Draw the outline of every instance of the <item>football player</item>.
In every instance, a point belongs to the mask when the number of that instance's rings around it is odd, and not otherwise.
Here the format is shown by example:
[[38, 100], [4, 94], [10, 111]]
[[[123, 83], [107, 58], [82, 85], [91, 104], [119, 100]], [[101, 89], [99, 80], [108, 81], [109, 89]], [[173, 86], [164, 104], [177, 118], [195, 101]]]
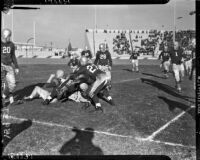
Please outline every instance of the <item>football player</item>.
[[138, 73], [139, 72], [138, 63], [138, 58], [139, 54], [137, 50], [135, 49], [131, 54], [130, 59], [132, 63], [132, 72], [136, 71]]
[[172, 69], [174, 74], [176, 85], [175, 87], [180, 94], [181, 91], [181, 84], [180, 86], [183, 76], [184, 78], [184, 69], [183, 60], [184, 62], [183, 57], [183, 49], [180, 47], [179, 42], [175, 41], [174, 43], [174, 47], [171, 49], [170, 54], [171, 61], [172, 65]]
[[79, 65], [79, 60], [77, 55], [76, 54], [72, 54], [70, 57], [70, 62], [69, 60], [68, 65], [71, 69], [72, 74], [78, 67]]
[[[194, 88], [195, 91], [196, 89], [196, 41], [194, 38], [192, 41], [192, 67], [189, 79], [192, 80], [193, 80], [194, 84], [193, 88]], [[199, 57], [198, 60], [199, 62]]]
[[106, 73], [99, 69], [96, 65], [92, 64], [88, 64], [87, 59], [86, 57], [81, 57], [80, 62], [81, 66], [79, 68], [75, 73], [75, 77], [76, 77], [82, 74], [85, 75], [86, 75], [91, 78], [90, 79], [94, 81], [91, 85], [88, 91], [88, 95], [94, 103], [95, 105], [95, 109], [103, 111], [102, 106], [101, 108], [101, 104], [99, 101], [98, 95], [101, 93], [104, 94], [104, 95], [109, 103], [112, 105], [114, 105], [114, 103], [111, 96], [110, 97], [109, 93], [107, 89], [107, 86], [109, 82], [110, 78]]
[[[16, 81], [15, 74], [17, 74], [19, 73], [19, 69], [17, 61], [15, 54], [15, 46], [13, 42], [11, 41], [11, 37], [12, 33], [11, 30], [6, 28], [2, 30], [1, 39], [1, 67], [2, 65], [5, 69], [6, 73], [6, 80], [8, 87], [8, 95], [4, 95], [7, 97], [9, 97], [10, 104], [12, 104], [14, 101], [13, 92], [16, 86]], [[13, 66], [14, 64], [14, 68]]]
[[90, 50], [89, 50], [87, 46], [85, 46], [85, 51], [84, 49], [81, 53], [81, 56], [86, 56], [84, 57], [88, 58], [88, 63], [92, 63], [92, 54]]
[[186, 47], [186, 48], [184, 52], [184, 57], [183, 55], [184, 59], [184, 63], [185, 71], [186, 75], [190, 75], [192, 68], [192, 50], [191, 46], [190, 46]]
[[[44, 101], [49, 98], [49, 97], [51, 93], [52, 87], [53, 89], [57, 87], [62, 83], [65, 81], [64, 76], [64, 71], [62, 70], [58, 70], [57, 69], [56, 74], [51, 74], [49, 78], [43, 88], [42, 88], [38, 86], [36, 86], [30, 95], [26, 97], [24, 97], [24, 100], [29, 101], [33, 100], [33, 99], [38, 97], [43, 99]], [[55, 99], [52, 102], [58, 101]]]
[[168, 78], [169, 69], [170, 65], [170, 53], [168, 47], [169, 46], [164, 46], [164, 50], [162, 51], [161, 52], [158, 59], [160, 59], [158, 60], [162, 59], [161, 65], [164, 69], [164, 77], [167, 78]]
[[101, 70], [106, 73], [108, 78], [109, 78], [109, 83], [111, 83], [111, 76], [112, 60], [111, 55], [109, 51], [105, 49], [107, 48], [106, 47], [105, 43], [103, 43], [99, 45], [99, 51], [97, 51], [96, 56], [96, 60], [95, 58], [94, 64]]

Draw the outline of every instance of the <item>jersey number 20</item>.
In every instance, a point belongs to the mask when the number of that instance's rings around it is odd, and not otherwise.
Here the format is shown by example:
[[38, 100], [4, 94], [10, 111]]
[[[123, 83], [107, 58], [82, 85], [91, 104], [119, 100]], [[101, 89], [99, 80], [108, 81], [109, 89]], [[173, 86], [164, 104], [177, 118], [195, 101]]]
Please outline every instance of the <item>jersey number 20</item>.
[[10, 47], [3, 47], [3, 54], [10, 53], [11, 49]]

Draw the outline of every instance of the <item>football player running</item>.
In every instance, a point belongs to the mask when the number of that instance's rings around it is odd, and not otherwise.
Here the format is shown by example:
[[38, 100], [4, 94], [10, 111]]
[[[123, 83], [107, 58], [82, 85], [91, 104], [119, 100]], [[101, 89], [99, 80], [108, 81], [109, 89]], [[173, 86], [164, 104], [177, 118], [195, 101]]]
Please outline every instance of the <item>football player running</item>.
[[[13, 92], [16, 86], [16, 81], [15, 74], [17, 74], [19, 73], [19, 69], [17, 61], [15, 54], [15, 47], [14, 43], [10, 40], [11, 38], [12, 33], [11, 30], [6, 28], [2, 30], [1, 41], [1, 66], [5, 69], [6, 73], [6, 80], [8, 87], [8, 92], [6, 93], [4, 98], [7, 97], [9, 97], [9, 101], [11, 105], [14, 101]], [[13, 66], [14, 64], [14, 68]]]
[[168, 76], [170, 64], [170, 53], [168, 47], [169, 46], [164, 46], [164, 50], [162, 51], [161, 52], [158, 58], [159, 60], [162, 59], [161, 66], [162, 67], [164, 68], [164, 77], [166, 78], [170, 77]]
[[180, 47], [178, 42], [176, 40], [174, 43], [174, 46], [170, 52], [170, 56], [172, 65], [172, 69], [174, 74], [176, 86], [175, 87], [180, 94], [181, 90], [181, 83], [182, 79], [184, 76], [184, 69], [183, 60], [184, 62], [183, 57], [183, 49], [181, 48]]
[[105, 49], [107, 48], [106, 47], [105, 43], [101, 43], [99, 46], [99, 51], [97, 51], [96, 56], [96, 60], [95, 58], [94, 64], [101, 70], [107, 74], [108, 80], [110, 84], [109, 85], [110, 89], [111, 87], [111, 76], [112, 60], [111, 55], [109, 51]]
[[132, 72], [136, 71], [138, 73], [139, 72], [138, 63], [138, 58], [139, 54], [137, 50], [135, 49], [131, 54], [130, 58], [132, 65]]
[[85, 75], [87, 75], [90, 79], [94, 81], [89, 88], [88, 92], [87, 90], [88, 95], [91, 99], [92, 101], [95, 105], [95, 110], [99, 111], [99, 110], [103, 112], [103, 110], [100, 102], [98, 96], [104, 96], [108, 102], [112, 105], [114, 105], [114, 104], [113, 100], [108, 91], [107, 87], [110, 80], [110, 77], [106, 73], [99, 69], [96, 65], [92, 64], [88, 64], [87, 59], [86, 57], [81, 57], [80, 62], [81, 66], [80, 67], [75, 73], [75, 77], [76, 77], [82, 74]]
[[184, 63], [185, 71], [186, 75], [190, 75], [191, 74], [192, 66], [192, 50], [191, 46], [190, 46], [186, 47], [186, 48], [184, 52]]

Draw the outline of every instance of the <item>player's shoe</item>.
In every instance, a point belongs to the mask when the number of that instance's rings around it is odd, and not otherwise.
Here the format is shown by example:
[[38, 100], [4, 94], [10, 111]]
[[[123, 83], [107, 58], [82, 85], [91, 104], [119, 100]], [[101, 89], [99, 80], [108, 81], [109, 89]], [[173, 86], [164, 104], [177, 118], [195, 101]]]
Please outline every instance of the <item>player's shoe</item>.
[[101, 111], [103, 113], [104, 112], [102, 107], [95, 107], [95, 111]]
[[10, 105], [11, 104], [15, 103], [14, 102], [14, 97], [11, 95], [9, 98]]
[[33, 99], [28, 96], [29, 97], [27, 97], [22, 98], [26, 101], [32, 101]]
[[49, 99], [45, 99], [42, 103], [44, 105], [49, 105], [50, 101]]

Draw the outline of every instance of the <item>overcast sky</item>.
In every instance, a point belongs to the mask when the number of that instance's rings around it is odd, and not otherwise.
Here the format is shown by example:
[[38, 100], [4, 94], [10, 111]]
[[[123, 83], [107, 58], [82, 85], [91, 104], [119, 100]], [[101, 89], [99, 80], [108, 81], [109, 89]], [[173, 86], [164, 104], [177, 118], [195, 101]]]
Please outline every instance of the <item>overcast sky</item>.
[[[14, 10], [14, 24], [13, 22], [14, 30], [14, 41], [21, 42], [25, 42], [31, 37], [33, 37], [33, 23], [35, 20], [36, 26], [36, 44], [39, 45], [45, 45], [45, 44], [50, 46], [50, 42], [53, 42], [53, 47], [67, 47], [70, 38], [73, 47], [84, 48], [84, 32], [86, 28], [94, 28], [95, 18], [95, 6], [93, 5], [85, 6], [87, 5], [78, 5], [46, 6], [36, 6], [41, 8], [38, 10]], [[107, 28], [112, 29], [156, 29], [173, 30], [174, 26], [174, 18], [183, 17], [182, 19], [176, 20], [177, 29], [195, 29], [195, 15], [191, 16], [190, 17], [189, 12], [195, 10], [195, 0], [176, 0], [176, 5], [175, 4], [175, 0], [171, 0], [170, 2], [164, 5], [96, 5], [96, 18], [97, 28], [103, 29]], [[4, 15], [4, 26], [11, 28], [11, 14], [9, 15]], [[176, 7], [174, 15], [174, 6]], [[162, 24], [164, 26], [162, 29]]]

